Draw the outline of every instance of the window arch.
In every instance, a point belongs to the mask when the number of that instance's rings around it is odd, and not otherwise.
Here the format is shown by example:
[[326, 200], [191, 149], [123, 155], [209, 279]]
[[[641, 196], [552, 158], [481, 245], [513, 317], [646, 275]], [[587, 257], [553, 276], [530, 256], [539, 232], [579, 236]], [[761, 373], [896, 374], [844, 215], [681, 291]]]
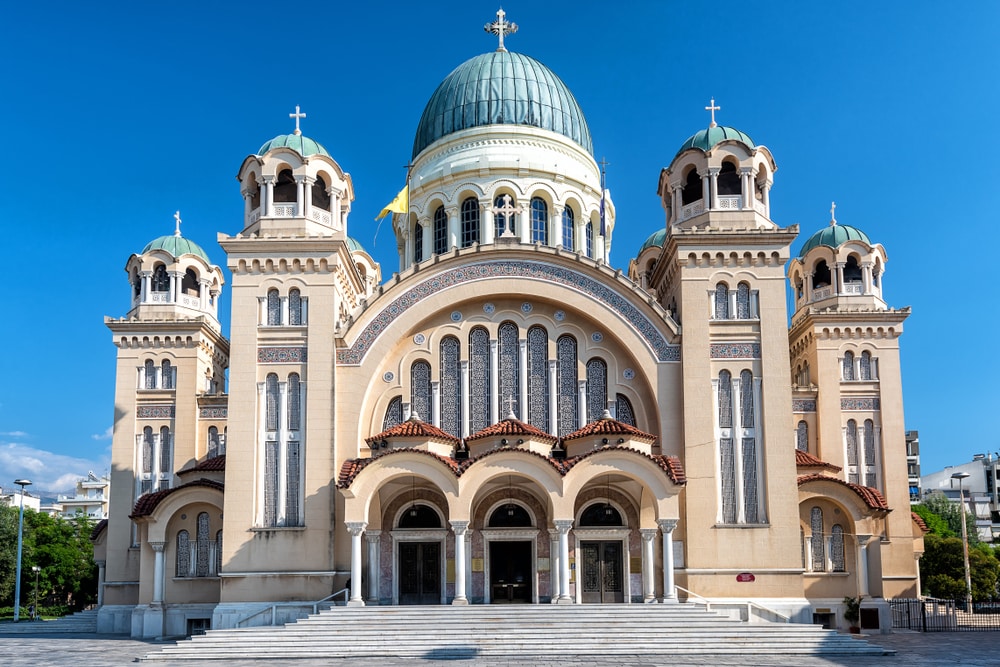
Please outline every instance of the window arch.
[[445, 431], [457, 437], [462, 437], [461, 374], [460, 342], [453, 336], [447, 336], [440, 341], [440, 428]]
[[506, 528], [529, 527], [533, 526], [531, 515], [520, 505], [513, 502], [508, 502], [491, 512], [488, 524], [489, 528]]
[[462, 202], [461, 211], [461, 247], [468, 247], [476, 243], [480, 242], [480, 208], [478, 199], [472, 197], [468, 197]]
[[423, 245], [423, 227], [420, 223], [416, 223], [414, 227], [414, 249], [413, 262], [418, 263], [422, 261], [424, 252]]
[[402, 529], [432, 529], [441, 527], [441, 518], [435, 510], [427, 505], [414, 503], [407, 511], [403, 512], [399, 519], [399, 523], [398, 527]]
[[618, 421], [633, 426], [637, 426], [634, 410], [630, 401], [625, 395], [618, 393], [616, 396], [616, 417]]
[[328, 185], [322, 175], [317, 176], [311, 187], [311, 200], [312, 206], [325, 211], [330, 211], [331, 203], [331, 197], [328, 189]]
[[[519, 351], [519, 331], [517, 325], [509, 321], [501, 323], [498, 332], [499, 392], [498, 400], [501, 414], [506, 418], [511, 410], [516, 417], [521, 418], [519, 387], [520, 380]], [[508, 403], [509, 399], [513, 399], [513, 403]]]
[[538, 197], [533, 197], [530, 202], [531, 216], [531, 242], [534, 243], [548, 244], [548, 212], [547, 203], [542, 199]]
[[440, 255], [445, 253], [448, 248], [448, 224], [447, 215], [444, 206], [439, 206], [434, 210], [433, 221], [433, 252]]
[[181, 292], [188, 295], [197, 297], [199, 294], [199, 286], [198, 277], [196, 273], [192, 268], [187, 268], [182, 279]]
[[165, 358], [161, 363], [161, 389], [174, 389], [173, 376], [173, 368], [171, 362]]
[[615, 526], [624, 526], [624, 521], [620, 512], [612, 505], [608, 501], [593, 503], [584, 509], [580, 517], [580, 526], [598, 527]]
[[796, 448], [801, 451], [808, 452], [808, 423], [804, 420], [799, 420], [796, 431]]
[[296, 288], [289, 289], [288, 299], [289, 319], [288, 324], [294, 326], [299, 326], [303, 324], [302, 309], [303, 304], [301, 296], [300, 290]]
[[594, 230], [592, 222], [588, 222], [585, 227], [585, 236], [584, 240], [585, 244], [585, 253], [587, 257], [592, 258], [594, 257]]
[[430, 396], [431, 370], [429, 362], [418, 360], [411, 365], [411, 414], [415, 413], [421, 420], [430, 420]]
[[476, 327], [471, 330], [469, 337], [469, 371], [470, 387], [469, 398], [470, 420], [470, 432], [475, 433], [490, 425], [492, 421], [490, 411], [492, 403], [491, 389], [492, 383], [490, 364], [490, 346], [489, 333], [484, 327]]
[[587, 419], [588, 423], [600, 419], [607, 408], [607, 364], [602, 358], [593, 358], [587, 362], [586, 370], [587, 374], [587, 400], [588, 412]]
[[[503, 214], [494, 212], [495, 236], [499, 237], [503, 235], [507, 226], [506, 222], [507, 216]], [[517, 227], [518, 219], [518, 215], [514, 213], [510, 215], [509, 228], [509, 232], [515, 236], [519, 236]], [[494, 200], [494, 209], [504, 207], [504, 195], [500, 194]], [[515, 206], [515, 200], [513, 196], [510, 196], [511, 205]]]
[[686, 176], [681, 196], [682, 204], [684, 206], [703, 199], [703, 190], [702, 179], [695, 168], [692, 167]]
[[297, 201], [297, 188], [293, 174], [290, 169], [284, 169], [279, 172], [274, 188], [274, 202], [282, 202], [284, 203]]
[[874, 379], [872, 370], [873, 370], [872, 358], [871, 353], [867, 351], [863, 351], [860, 358], [860, 362], [859, 366], [860, 370], [860, 379], [870, 381]]
[[718, 195], [740, 195], [742, 190], [740, 176], [734, 163], [726, 160], [722, 165], [717, 177]]
[[873, 420], [867, 419], [864, 423], [864, 442], [865, 486], [877, 488], [878, 484], [877, 473], [877, 454], [876, 447], [875, 428]]
[[190, 576], [191, 565], [190, 563], [191, 555], [190, 538], [188, 530], [181, 530], [177, 532], [176, 545], [176, 577], [186, 577]]
[[387, 406], [383, 422], [383, 430], [387, 430], [396, 426], [402, 423], [402, 397], [398, 396], [392, 399]]
[[855, 380], [854, 363], [855, 358], [853, 352], [849, 351], [846, 351], [843, 358], [843, 381], [851, 381]]
[[278, 376], [273, 373], [266, 375], [265, 382], [265, 429], [268, 431], [277, 431], [278, 429], [279, 391], [278, 384]]
[[558, 431], [556, 435], [563, 436], [575, 431], [579, 422], [578, 411], [578, 373], [577, 340], [569, 334], [558, 337], [557, 348], [558, 426]]
[[527, 352], [528, 398], [528, 423], [546, 432], [550, 432], [549, 423], [548, 352], [548, 335], [545, 329], [539, 326], [534, 326], [529, 329], [527, 339], [528, 348]]
[[143, 370], [144, 372], [144, 378], [143, 389], [156, 389], [155, 363], [150, 359], [144, 362]]
[[826, 570], [826, 560], [823, 527], [823, 511], [819, 506], [813, 506], [810, 511], [811, 545], [811, 557], [812, 571], [817, 572], [822, 572]]
[[281, 306], [279, 293], [277, 289], [270, 289], [267, 293], [266, 301], [267, 311], [267, 324], [270, 326], [277, 326], [281, 324]]
[[726, 320], [730, 318], [729, 303], [729, 289], [727, 284], [723, 282], [719, 282], [716, 286], [715, 290], [714, 305], [715, 315], [714, 319], [719, 320]]
[[564, 209], [561, 217], [562, 227], [562, 244], [564, 249], [571, 251], [575, 250], [575, 222], [573, 209], [568, 205]]
[[151, 281], [151, 287], [153, 292], [170, 292], [170, 279], [167, 273], [165, 265], [158, 263], [154, 269]]
[[737, 285], [736, 300], [736, 315], [737, 319], [751, 319], [751, 292], [749, 284], [745, 282], [741, 282]]

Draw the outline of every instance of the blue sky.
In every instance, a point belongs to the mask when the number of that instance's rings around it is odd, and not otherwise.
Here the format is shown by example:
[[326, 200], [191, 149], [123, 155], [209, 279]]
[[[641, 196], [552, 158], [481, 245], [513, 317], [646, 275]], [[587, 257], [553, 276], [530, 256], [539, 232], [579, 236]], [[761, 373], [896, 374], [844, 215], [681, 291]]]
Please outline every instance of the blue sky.
[[[173, 212], [180, 209], [184, 235], [204, 246], [216, 263], [225, 264], [215, 234], [239, 232], [243, 207], [235, 176], [242, 160], [273, 136], [293, 130], [288, 114], [301, 104], [303, 132], [321, 142], [352, 176], [356, 194], [348, 229], [381, 262], [385, 279], [399, 266], [388, 226], [375, 241], [375, 216], [402, 186], [420, 112], [437, 84], [458, 64], [497, 45], [482, 29], [498, 8], [491, 2], [377, 3], [172, 2], [84, 3], [64, 1], [16, 4], [6, 9], [0, 30], [4, 93], [0, 99], [0, 126], [7, 128], [6, 158], [0, 161], [6, 323], [0, 330], [0, 486], [27, 475], [39, 489], [64, 490], [88, 471], [109, 467], [115, 351], [101, 317], [125, 315], [130, 301], [124, 263], [150, 239], [173, 231]], [[894, 307], [913, 306], [901, 343], [907, 428], [920, 430], [925, 471], [969, 460], [974, 453], [1000, 450], [996, 426], [980, 416], [998, 406], [997, 357], [978, 348], [994, 335], [1000, 311], [990, 300], [994, 260], [971, 249], [996, 241], [999, 140], [990, 123], [1000, 104], [997, 3], [868, 2], [824, 3], [515, 1], [503, 5], [520, 29], [506, 44], [549, 65], [574, 92], [589, 122], [596, 157], [609, 160], [607, 180], [618, 210], [611, 264], [623, 269], [642, 241], [665, 222], [656, 193], [658, 175], [687, 137], [708, 124], [705, 107], [714, 96], [720, 124], [735, 126], [772, 150], [778, 165], [771, 201], [775, 222], [800, 225], [805, 237], [828, 223], [831, 200], [841, 223], [859, 227], [888, 250], [884, 295]]]

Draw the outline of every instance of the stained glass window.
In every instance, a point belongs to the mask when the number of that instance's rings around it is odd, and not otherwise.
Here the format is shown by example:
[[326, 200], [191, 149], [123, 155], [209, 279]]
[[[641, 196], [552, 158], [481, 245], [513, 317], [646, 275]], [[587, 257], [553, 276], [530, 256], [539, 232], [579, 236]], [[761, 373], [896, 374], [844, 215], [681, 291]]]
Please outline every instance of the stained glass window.
[[857, 432], [857, 423], [853, 420], [847, 421], [846, 435], [847, 455], [849, 470], [848, 472], [849, 482], [854, 483], [859, 483], [859, 474], [858, 472], [859, 458]]
[[573, 336], [563, 335], [557, 339], [558, 389], [558, 435], [563, 436], [576, 430], [578, 423], [578, 402], [577, 398], [578, 376], [577, 341]]
[[266, 410], [265, 429], [269, 431], [276, 431], [278, 427], [279, 392], [277, 375], [272, 373], [266, 376], [265, 385], [265, 394]]
[[845, 554], [844, 533], [843, 527], [839, 524], [834, 524], [831, 530], [831, 542], [830, 547], [832, 566], [832, 572], [846, 572]]
[[719, 428], [731, 428], [733, 425], [732, 412], [732, 383], [731, 372], [724, 370], [719, 373], [718, 390]]
[[267, 294], [267, 324], [271, 326], [276, 326], [281, 324], [281, 309], [279, 293], [277, 289], [270, 289]]
[[211, 426], [208, 430], [207, 458], [213, 458], [219, 455], [219, 435], [217, 427]]
[[161, 363], [161, 389], [173, 389], [173, 379], [172, 366], [170, 361], [165, 359]]
[[296, 373], [291, 373], [288, 377], [287, 385], [288, 415], [288, 430], [293, 431], [298, 431], [301, 427], [301, 391], [300, 376]]
[[743, 490], [744, 518], [747, 523], [760, 523], [758, 493], [757, 470], [757, 454], [755, 437], [744, 437], [742, 441], [743, 467]]
[[744, 428], [755, 428], [755, 420], [752, 373], [748, 370], [741, 371], [740, 380], [741, 414], [741, 426]]
[[825, 549], [823, 529], [823, 513], [821, 508], [817, 507], [812, 507], [810, 512], [811, 542], [812, 571], [817, 572], [822, 572], [826, 570], [826, 564]]
[[545, 329], [535, 325], [528, 332], [528, 418], [528, 423], [544, 431], [549, 432], [548, 377], [548, 335]]
[[588, 222], [585, 227], [585, 253], [587, 257], [593, 258], [594, 254], [594, 231], [592, 222]]
[[196, 553], [196, 569], [195, 576], [200, 577], [206, 577], [209, 573], [209, 553], [210, 549], [209, 524], [210, 521], [208, 512], [200, 512], [197, 518], [196, 543], [197, 548]]
[[872, 361], [871, 354], [867, 351], [863, 351], [860, 360], [860, 380], [869, 380], [869, 381], [873, 379], [872, 370]]
[[289, 325], [297, 326], [302, 324], [302, 305], [301, 294], [298, 289], [293, 288], [289, 290], [288, 302], [289, 314]]
[[416, 413], [421, 420], [430, 421], [431, 417], [430, 410], [430, 402], [431, 390], [430, 383], [431, 371], [429, 363], [421, 360], [413, 363], [411, 367], [411, 412]]
[[750, 303], [751, 294], [749, 284], [741, 282], [737, 287], [736, 299], [737, 315], [737, 319], [750, 319], [751, 314]]
[[729, 291], [728, 286], [721, 282], [717, 284], [715, 291], [715, 315], [714, 319], [719, 320], [725, 320], [729, 319]]
[[264, 513], [263, 522], [265, 526], [275, 526], [277, 519], [278, 471], [278, 443], [274, 441], [265, 441], [264, 480]]
[[[504, 233], [506, 216], [502, 214], [494, 213], [495, 227], [495, 236], [499, 237]], [[518, 219], [517, 213], [511, 215], [511, 219], [509, 225], [509, 231], [516, 236], [518, 235], [517, 225]], [[503, 194], [495, 198], [494, 204], [495, 208], [504, 207]], [[516, 205], [513, 197], [511, 197], [511, 206]]]
[[491, 387], [490, 364], [490, 344], [488, 331], [481, 327], [476, 327], [470, 332], [469, 343], [469, 364], [470, 386], [469, 402], [470, 412], [470, 432], [475, 433], [490, 425]]
[[851, 351], [846, 351], [843, 360], [843, 380], [847, 381], [851, 381], [855, 380], [854, 369], [854, 355]]
[[865, 485], [871, 487], [877, 487], [876, 462], [877, 456], [875, 438], [875, 429], [873, 420], [869, 419], [864, 422], [864, 447], [865, 469]]
[[383, 430], [387, 430], [396, 426], [402, 423], [402, 398], [398, 396], [392, 399], [387, 407], [383, 423]]
[[286, 448], [286, 482], [285, 513], [285, 525], [292, 526], [301, 525], [299, 505], [301, 466], [301, 444], [297, 441], [288, 441]]
[[152, 360], [146, 360], [144, 364], [144, 389], [156, 389], [155, 363]]
[[435, 211], [433, 217], [433, 252], [437, 254], [442, 254], [446, 252], [448, 247], [448, 223], [446, 211], [443, 206], [439, 206]]
[[586, 369], [587, 375], [587, 389], [588, 423], [600, 419], [607, 408], [607, 364], [601, 358], [595, 358], [588, 361]]
[[624, 395], [619, 393], [616, 397], [616, 417], [618, 421], [633, 426], [637, 426], [634, 409], [629, 399]]
[[171, 437], [169, 428], [165, 426], [160, 429], [160, 443], [159, 474], [169, 474], [172, 470]]
[[180, 530], [177, 535], [176, 572], [176, 577], [190, 577], [190, 562], [191, 556], [189, 532], [186, 530]]
[[142, 472], [145, 474], [152, 474], [153, 448], [154, 440], [152, 427], [148, 426], [143, 429], [142, 454]]
[[730, 525], [737, 522], [736, 492], [735, 461], [734, 441], [732, 437], [720, 438], [720, 460], [722, 503], [722, 522]]
[[542, 198], [535, 197], [531, 199], [531, 242], [544, 244], [548, 244], [548, 212], [546, 203]]
[[461, 213], [461, 247], [465, 248], [480, 241], [480, 209], [478, 200], [472, 197], [468, 197], [462, 202]]
[[414, 228], [414, 254], [413, 259], [414, 263], [420, 263], [423, 259], [423, 227], [421, 224], [417, 223]]
[[501, 414], [505, 419], [509, 413], [510, 399], [513, 398], [513, 412], [519, 419], [521, 415], [520, 408], [519, 383], [520, 372], [519, 365], [519, 331], [517, 325], [511, 322], [505, 322], [500, 325], [498, 332], [499, 380], [499, 394], [498, 398]]
[[562, 244], [564, 249], [571, 251], [575, 250], [575, 222], [573, 209], [567, 205], [562, 214], [562, 227], [563, 233]]
[[449, 336], [442, 339], [440, 346], [440, 428], [445, 431], [457, 437], [462, 437], [461, 387], [460, 356], [460, 344], [457, 338]]
[[808, 423], [804, 420], [799, 420], [796, 431], [796, 448], [801, 451], [808, 452]]

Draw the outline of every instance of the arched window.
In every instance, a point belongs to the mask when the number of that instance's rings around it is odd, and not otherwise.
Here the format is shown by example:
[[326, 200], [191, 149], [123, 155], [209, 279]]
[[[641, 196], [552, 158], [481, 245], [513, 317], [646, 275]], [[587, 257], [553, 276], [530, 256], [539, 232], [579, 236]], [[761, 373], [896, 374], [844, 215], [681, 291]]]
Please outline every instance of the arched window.
[[580, 526], [594, 527], [623, 526], [624, 522], [620, 512], [616, 508], [606, 501], [599, 503], [594, 503], [585, 508], [580, 517]]
[[216, 574], [221, 574], [222, 557], [223, 535], [223, 531], [219, 530], [216, 535], [216, 547], [215, 570]]
[[840, 524], [833, 524], [831, 531], [830, 556], [832, 563], [832, 572], [846, 572], [845, 556], [844, 529]]
[[637, 426], [634, 409], [629, 399], [624, 395], [620, 393], [616, 395], [616, 417], [618, 421], [633, 426]]
[[880, 285], [880, 275], [881, 271], [880, 267], [877, 262], [873, 267], [872, 271], [873, 285], [877, 289]]
[[198, 277], [195, 271], [190, 268], [186, 270], [182, 280], [181, 292], [184, 294], [197, 297], [199, 296], [199, 288]]
[[147, 426], [143, 429], [142, 458], [141, 465], [143, 474], [151, 474], [153, 466], [153, 459], [154, 439], [152, 427]]
[[564, 249], [571, 251], [575, 250], [575, 222], [573, 209], [567, 205], [564, 209], [562, 215], [562, 244]]
[[715, 315], [714, 319], [719, 320], [725, 320], [729, 319], [729, 289], [727, 283], [721, 282], [716, 285], [714, 304]]
[[401, 515], [398, 527], [402, 529], [432, 529], [441, 527], [441, 519], [437, 512], [429, 506], [422, 504], [413, 504], [410, 508]]
[[687, 205], [700, 200], [703, 198], [703, 191], [702, 178], [694, 167], [688, 173], [682, 191], [682, 205]]
[[813, 274], [813, 280], [812, 284], [814, 289], [817, 289], [831, 285], [832, 280], [830, 270], [825, 260], [820, 260], [816, 265]]
[[740, 282], [737, 287], [736, 300], [737, 319], [751, 319], [751, 295], [750, 286], [744, 282]]
[[302, 525], [300, 514], [299, 505], [301, 470], [301, 441], [288, 441], [286, 448], [285, 513], [285, 526], [297, 526]]
[[423, 227], [420, 223], [416, 223], [414, 227], [414, 249], [413, 262], [418, 263], [422, 261], [424, 253], [423, 246]]
[[293, 288], [289, 290], [288, 300], [289, 316], [289, 325], [298, 326], [303, 325], [302, 310], [302, 300], [300, 290]]
[[734, 163], [727, 161], [722, 164], [721, 169], [717, 177], [718, 194], [722, 196], [727, 195], [740, 195], [742, 190], [741, 185], [741, 178]]
[[607, 408], [607, 364], [603, 359], [593, 358], [587, 362], [586, 370], [587, 374], [587, 400], [588, 412], [587, 419], [588, 423], [600, 419]]
[[297, 188], [293, 174], [290, 169], [284, 169], [279, 172], [273, 192], [274, 202], [297, 202]]
[[402, 398], [398, 396], [392, 399], [387, 407], [383, 422], [383, 430], [387, 430], [396, 426], [402, 423]]
[[[498, 237], [502, 236], [509, 226], [509, 232], [515, 236], [518, 236], [518, 228], [517, 230], [518, 217], [517, 213], [511, 214], [509, 224], [507, 224], [507, 216], [499, 213], [494, 213], [495, 229], [495, 236]], [[504, 195], [498, 195], [494, 201], [494, 208], [500, 208], [504, 207]], [[510, 201], [511, 206], [516, 205], [512, 195]]]
[[251, 210], [255, 210], [261, 207], [261, 193], [260, 186], [255, 182], [248, 183], [248, 190], [250, 194]]
[[857, 484], [860, 483], [858, 442], [857, 423], [853, 420], [848, 420], [846, 428], [846, 440], [848, 471], [848, 482]]
[[854, 255], [850, 255], [843, 269], [843, 276], [845, 284], [850, 283], [861, 283], [863, 279], [861, 267], [859, 266], [857, 257]]
[[548, 214], [547, 205], [545, 201], [537, 196], [531, 199], [530, 207], [531, 211], [531, 243], [548, 244]]
[[804, 420], [799, 420], [796, 431], [796, 448], [801, 451], [808, 452], [808, 423]]
[[277, 326], [281, 324], [281, 307], [279, 293], [277, 289], [270, 289], [267, 293], [267, 324], [270, 326]]
[[440, 341], [440, 428], [445, 431], [457, 437], [462, 437], [461, 382], [461, 369], [460, 346], [458, 339], [452, 336], [447, 336]]
[[165, 359], [161, 363], [161, 389], [173, 389], [173, 369], [170, 361]]
[[220, 445], [218, 427], [212, 426], [208, 428], [207, 451], [206, 458], [214, 458], [219, 455]]
[[196, 541], [196, 571], [195, 576], [200, 577], [205, 577], [209, 575], [209, 563], [210, 543], [209, 526], [210, 520], [208, 512], [200, 512], [197, 518]]
[[299, 373], [292, 373], [288, 375], [287, 388], [287, 399], [288, 403], [287, 410], [289, 431], [297, 431], [301, 429], [301, 386]]
[[278, 383], [278, 378], [276, 374], [272, 373], [266, 376], [265, 383], [265, 401], [266, 405], [265, 418], [265, 429], [268, 431], [278, 431], [279, 392]]
[[718, 385], [718, 417], [720, 433], [720, 442], [721, 504], [721, 518], [724, 523], [737, 523], [736, 473], [735, 450], [732, 430], [733, 424], [732, 375], [727, 369], [719, 372]]
[[165, 265], [161, 264], [157, 264], [154, 270], [151, 282], [151, 287], [153, 292], [170, 292], [170, 279], [167, 273]]
[[312, 206], [325, 211], [330, 211], [331, 201], [331, 197], [328, 190], [328, 185], [322, 175], [318, 175], [311, 187]]
[[592, 222], [588, 222], [585, 228], [585, 253], [587, 257], [592, 258], [594, 257], [594, 231]]
[[156, 389], [155, 363], [151, 360], [145, 360], [143, 369], [144, 378], [143, 389]]
[[878, 484], [877, 475], [877, 457], [875, 433], [875, 428], [873, 420], [869, 419], [864, 421], [864, 442], [865, 486], [876, 488]]
[[[519, 387], [520, 380], [519, 353], [519, 331], [517, 325], [509, 321], [501, 324], [498, 330], [499, 392], [498, 398], [501, 415], [506, 418], [511, 410], [517, 418], [521, 418]], [[509, 403], [512, 398], [514, 403]]]
[[855, 380], [854, 363], [855, 358], [853, 352], [849, 351], [844, 353], [843, 362], [843, 381], [851, 381]]
[[526, 528], [532, 526], [532, 522], [530, 514], [521, 506], [513, 502], [509, 502], [497, 508], [491, 513], [488, 524], [489, 528], [515, 528], [522, 527]]
[[470, 390], [469, 394], [470, 426], [471, 433], [476, 433], [491, 424], [490, 408], [492, 404], [490, 365], [490, 343], [488, 330], [481, 327], [476, 327], [470, 332], [469, 341], [469, 368]]
[[480, 242], [480, 210], [478, 198], [470, 197], [462, 201], [461, 212], [461, 247], [468, 247], [476, 243]]
[[872, 371], [872, 358], [870, 352], [866, 351], [863, 351], [860, 359], [860, 379], [870, 381], [874, 379]]
[[811, 549], [812, 571], [817, 572], [822, 572], [826, 570], [825, 543], [823, 529], [823, 513], [821, 507], [811, 507], [810, 516], [811, 540]]
[[168, 426], [163, 426], [160, 430], [159, 473], [161, 477], [158, 487], [160, 490], [170, 488], [170, 477], [172, 470], [172, 447], [170, 430]]
[[186, 530], [181, 530], [177, 533], [176, 548], [176, 577], [189, 577], [191, 568], [191, 553], [189, 532]]
[[448, 248], [448, 225], [447, 214], [443, 206], [439, 206], [434, 210], [433, 221], [433, 252], [440, 255], [446, 252]]
[[755, 434], [756, 418], [753, 379], [751, 371], [743, 370], [740, 377], [741, 415], [741, 425], [744, 430], [744, 436], [741, 441], [743, 481], [743, 500], [744, 518], [747, 523], [759, 523], [758, 474], [757, 451]]
[[548, 335], [545, 329], [539, 326], [529, 328], [528, 334], [527, 367], [528, 381], [528, 423], [546, 432], [551, 432], [549, 425], [548, 356]]
[[577, 341], [572, 335], [563, 335], [557, 339], [558, 429], [557, 435], [563, 436], [574, 431], [578, 426], [578, 374]]
[[431, 375], [430, 364], [422, 360], [414, 362], [411, 367], [411, 413], [416, 413], [421, 420], [430, 421], [431, 417], [430, 411]]

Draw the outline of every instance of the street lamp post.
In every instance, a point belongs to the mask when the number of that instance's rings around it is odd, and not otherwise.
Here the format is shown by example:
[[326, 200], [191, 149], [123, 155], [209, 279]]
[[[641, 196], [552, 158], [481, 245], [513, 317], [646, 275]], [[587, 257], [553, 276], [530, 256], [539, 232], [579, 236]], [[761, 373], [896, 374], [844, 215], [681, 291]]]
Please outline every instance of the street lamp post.
[[15, 582], [14, 613], [14, 622], [19, 622], [21, 569], [23, 538], [23, 524], [25, 487], [32, 484], [31, 480], [23, 479], [18, 479], [13, 482], [21, 487], [20, 507], [19, 518]]
[[966, 588], [967, 613], [972, 613], [972, 590], [969, 557], [967, 524], [964, 495], [963, 481], [971, 475], [967, 472], [956, 472], [951, 475], [952, 479], [956, 479], [959, 481], [961, 522], [963, 549], [964, 569]]
[[39, 612], [38, 603], [39, 577], [41, 569], [39, 566], [33, 566], [32, 569], [35, 574], [34, 600], [33, 607], [32, 620], [37, 620]]

